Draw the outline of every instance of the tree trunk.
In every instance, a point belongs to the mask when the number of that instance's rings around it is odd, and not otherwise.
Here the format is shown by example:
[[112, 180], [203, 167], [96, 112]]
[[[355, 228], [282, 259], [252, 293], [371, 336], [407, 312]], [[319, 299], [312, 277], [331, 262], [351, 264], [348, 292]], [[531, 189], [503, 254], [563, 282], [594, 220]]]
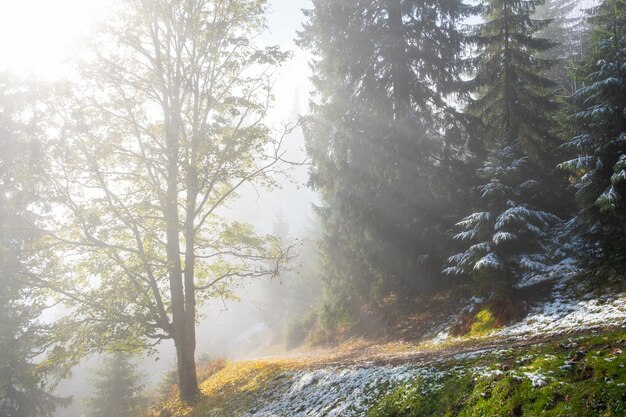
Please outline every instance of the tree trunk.
[[178, 384], [181, 400], [185, 403], [189, 404], [195, 402], [199, 396], [199, 390], [197, 380], [195, 360], [195, 347], [189, 345], [186, 340], [175, 340], [177, 359]]
[[[186, 403], [192, 403], [198, 398], [199, 394], [195, 364], [195, 289], [193, 285], [193, 259], [186, 259], [187, 264], [192, 263], [190, 279], [188, 265], [183, 276], [181, 257], [179, 210], [178, 205], [179, 150], [180, 146], [179, 135], [181, 123], [180, 118], [180, 104], [175, 100], [169, 101], [167, 98], [164, 102], [164, 113], [166, 126], [168, 170], [167, 175], [167, 198], [165, 212], [167, 247], [167, 257], [169, 272], [170, 291], [172, 304], [172, 319], [173, 337], [177, 354], [178, 383], [181, 400]], [[173, 94], [169, 96], [177, 97]]]
[[184, 281], [184, 333], [183, 347], [178, 357], [179, 365], [179, 387], [182, 399], [186, 402], [194, 401], [199, 395], [195, 362], [196, 334], [196, 304], [195, 271], [195, 226], [194, 222], [198, 192], [197, 166], [196, 162], [198, 142], [198, 135], [193, 135], [190, 165], [187, 169], [187, 199], [185, 213], [185, 258]]

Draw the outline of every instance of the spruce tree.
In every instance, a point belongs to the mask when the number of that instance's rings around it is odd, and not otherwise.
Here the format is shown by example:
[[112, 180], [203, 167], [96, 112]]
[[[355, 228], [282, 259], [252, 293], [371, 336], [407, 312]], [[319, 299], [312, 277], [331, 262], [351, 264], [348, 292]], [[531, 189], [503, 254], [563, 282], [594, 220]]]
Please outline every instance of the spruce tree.
[[[41, 292], [27, 284], [30, 280], [26, 257], [24, 252], [29, 251], [37, 237], [33, 233], [19, 200], [17, 202], [6, 194], [6, 177], [0, 178], [0, 417], [49, 417], [57, 409], [67, 405], [69, 400], [56, 397], [50, 393], [52, 379], [50, 373], [54, 370], [53, 364], [46, 361], [42, 363], [42, 355], [50, 344], [50, 326], [43, 324], [39, 318], [46, 306], [45, 298]], [[14, 156], [10, 149], [4, 148], [3, 155]]]
[[470, 83], [476, 97], [470, 104], [468, 110], [479, 117], [485, 127], [483, 135], [483, 143], [487, 149], [511, 146], [518, 149], [533, 160], [551, 167], [550, 155], [553, 155], [556, 139], [551, 133], [551, 123], [548, 114], [556, 110], [557, 104], [553, 95], [556, 84], [554, 80], [545, 77], [544, 73], [554, 65], [554, 61], [542, 58], [540, 55], [556, 45], [553, 41], [535, 36], [537, 32], [547, 27], [549, 20], [536, 20], [531, 17], [540, 1], [514, 0], [488, 0], [483, 7], [484, 23], [480, 24], [473, 39], [478, 47], [478, 54], [466, 62], [474, 76]]
[[576, 157], [560, 165], [570, 173], [576, 186], [579, 209], [579, 219], [584, 223], [584, 231], [590, 244], [587, 259], [588, 267], [600, 275], [620, 278], [626, 270], [626, 180], [626, 4], [623, 0], [606, 0], [591, 11], [590, 23], [593, 27], [592, 40], [592, 52], [587, 61], [586, 85], [578, 90], [573, 96], [577, 110], [571, 116], [571, 121], [579, 133], [565, 144], [566, 149], [573, 153]]
[[458, 118], [445, 100], [461, 89], [458, 64], [463, 38], [456, 25], [471, 9], [459, 1], [370, 0], [346, 1], [316, 0], [299, 41], [315, 54], [313, 83], [318, 93], [313, 98], [312, 115], [304, 120], [307, 149], [314, 165], [310, 183], [321, 194], [322, 204], [318, 209], [324, 228], [322, 243], [327, 314], [332, 320], [356, 314], [360, 307], [391, 293], [407, 298], [416, 292], [431, 289], [438, 281], [440, 264], [446, 243], [445, 232], [459, 204], [453, 203], [461, 196], [463, 171], [455, 166], [466, 144]]
[[511, 301], [512, 290], [529, 282], [540, 281], [536, 275], [546, 274], [551, 267], [549, 256], [548, 242], [552, 228], [561, 221], [553, 214], [537, 208], [540, 197], [540, 183], [533, 179], [533, 168], [527, 156], [522, 156], [513, 147], [506, 147], [492, 152], [479, 173], [486, 182], [478, 188], [480, 197], [479, 205], [483, 211], [472, 213], [457, 224], [460, 232], [454, 237], [464, 245], [466, 250], [449, 258], [450, 266], [443, 271], [449, 274], [461, 274], [473, 277], [479, 286], [482, 294], [492, 300]]
[[484, 295], [501, 301], [514, 302], [512, 295], [514, 289], [535, 274], [547, 269], [545, 254], [545, 244], [550, 230], [559, 220], [554, 212], [566, 212], [568, 206], [558, 207], [555, 203], [565, 190], [563, 178], [552, 175], [556, 141], [551, 129], [551, 114], [557, 107], [553, 94], [556, 83], [542, 74], [552, 66], [553, 62], [538, 56], [555, 45], [552, 41], [534, 36], [537, 32], [546, 27], [550, 21], [531, 19], [535, 7], [541, 2], [512, 0], [489, 0], [483, 7], [484, 22], [478, 26], [474, 39], [478, 48], [477, 55], [466, 61], [474, 76], [470, 83], [474, 99], [468, 104], [468, 111], [482, 123], [481, 136], [483, 148], [490, 154], [479, 174], [486, 182], [477, 189], [476, 211], [456, 225], [462, 230], [454, 238], [460, 242], [461, 252], [449, 258], [446, 273], [469, 275], [479, 284]]
[[95, 394], [88, 402], [89, 410], [88, 417], [131, 417], [138, 416], [144, 405], [142, 394], [143, 388], [139, 381], [139, 377], [130, 359], [130, 355], [120, 352], [115, 352], [105, 358], [102, 367], [95, 372], [96, 378], [94, 382]]
[[533, 17], [537, 19], [550, 20], [552, 23], [538, 33], [541, 37], [549, 39], [558, 44], [541, 55], [556, 62], [548, 73], [550, 77], [556, 80], [559, 84], [560, 95], [569, 96], [580, 87], [580, 80], [578, 76], [578, 68], [589, 52], [589, 40], [590, 30], [579, 0], [547, 0], [544, 4], [538, 7]]
[[35, 251], [41, 236], [33, 225], [36, 216], [31, 208], [38, 203], [40, 187], [39, 175], [42, 164], [40, 143], [36, 139], [36, 130], [32, 122], [38, 114], [27, 85], [4, 73], [0, 77], [0, 314], [0, 417], [48, 417], [57, 409], [68, 404], [70, 400], [59, 398], [51, 394], [54, 364], [43, 355], [52, 347], [51, 326], [42, 323], [40, 317], [46, 307], [46, 297], [35, 285], [39, 276], [36, 272], [50, 255]]

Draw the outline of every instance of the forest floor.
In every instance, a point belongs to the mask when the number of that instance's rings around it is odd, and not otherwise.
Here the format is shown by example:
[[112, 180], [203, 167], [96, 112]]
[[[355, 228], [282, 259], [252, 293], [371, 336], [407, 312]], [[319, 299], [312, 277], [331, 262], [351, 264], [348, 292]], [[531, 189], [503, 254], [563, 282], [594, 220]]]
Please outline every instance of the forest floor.
[[501, 336], [497, 337], [485, 336], [474, 338], [456, 338], [446, 343], [431, 344], [427, 343], [391, 342], [386, 343], [364, 340], [353, 340], [336, 347], [314, 349], [276, 357], [266, 357], [257, 359], [271, 361], [276, 359], [305, 363], [311, 369], [327, 367], [376, 366], [389, 366], [406, 365], [416, 367], [425, 367], [463, 356], [473, 356], [504, 349], [515, 349], [549, 343], [557, 341], [561, 342], [589, 336], [606, 334], [626, 329], [625, 326], [605, 326], [576, 331], [572, 330], [564, 333], [557, 333], [546, 335], [539, 334], [525, 338]]
[[[520, 320], [507, 326], [495, 326], [489, 312], [476, 307], [481, 301], [474, 298], [466, 301], [464, 306], [451, 309], [444, 306], [427, 316], [420, 314], [397, 325], [392, 334], [384, 338], [352, 339], [335, 346], [323, 348], [308, 347], [280, 356], [285, 359], [306, 361], [310, 366], [352, 366], [361, 364], [386, 365], [409, 364], [413, 366], [425, 366], [457, 355], [484, 352], [505, 348], [522, 348], [537, 344], [626, 329], [626, 292], [616, 291], [600, 294], [588, 291], [568, 280], [555, 284], [551, 291], [543, 291], [530, 307], [527, 315]], [[464, 335], [454, 336], [452, 331], [460, 311], [473, 312], [482, 319], [475, 320]]]
[[540, 416], [626, 416], [626, 294], [620, 291], [600, 295], [569, 285], [557, 285], [551, 295], [532, 305], [526, 317], [510, 326], [494, 327], [490, 316], [477, 308], [480, 317], [465, 336], [451, 336], [452, 317], [444, 317], [422, 337], [383, 340], [353, 339], [332, 347], [301, 349], [279, 357], [267, 357], [241, 361], [216, 361], [201, 372], [203, 399], [193, 407], [185, 407], [177, 401], [175, 393], [166, 401], [154, 407], [148, 415], [163, 417], [304, 417], [479, 416], [491, 417]]
[[459, 416], [511, 417], [518, 416], [626, 416], [626, 328], [618, 329], [598, 329], [575, 333], [520, 339], [507, 339], [458, 342], [427, 348], [390, 343], [379, 345], [356, 341], [340, 347], [287, 357], [220, 363], [204, 376], [201, 385], [203, 399], [193, 407], [182, 406], [174, 397], [154, 408], [149, 416], [170, 417], [254, 417]]

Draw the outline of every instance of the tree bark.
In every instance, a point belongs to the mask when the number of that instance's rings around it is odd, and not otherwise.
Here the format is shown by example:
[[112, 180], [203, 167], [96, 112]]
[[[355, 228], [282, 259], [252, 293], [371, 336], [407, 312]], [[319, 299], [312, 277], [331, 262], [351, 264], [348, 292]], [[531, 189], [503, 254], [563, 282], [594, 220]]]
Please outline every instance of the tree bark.
[[195, 347], [190, 346], [187, 340], [182, 340], [182, 344], [179, 344], [175, 338], [175, 342], [177, 357], [178, 387], [179, 387], [180, 397], [183, 402], [189, 404], [195, 402], [199, 397], [199, 390], [197, 380], [195, 360]]
[[[172, 307], [173, 337], [177, 355], [178, 384], [181, 400], [186, 403], [191, 403], [198, 399], [199, 393], [195, 363], [195, 288], [193, 282], [193, 269], [194, 259], [185, 259], [187, 264], [184, 274], [181, 265], [180, 228], [178, 201], [179, 197], [178, 190], [181, 113], [180, 105], [176, 97], [178, 92], [174, 90], [173, 94], [164, 91], [164, 116], [166, 128], [167, 156], [167, 197], [165, 214], [167, 246], [167, 256]], [[193, 253], [193, 240], [187, 240], [187, 249], [191, 244]]]
[[181, 397], [186, 402], [193, 401], [199, 394], [195, 362], [196, 336], [196, 298], [195, 275], [195, 227], [194, 223], [198, 190], [197, 167], [196, 163], [198, 142], [198, 136], [194, 135], [191, 146], [191, 160], [187, 172], [187, 198], [185, 212], [185, 228], [184, 232], [185, 240], [184, 301], [184, 339], [182, 357], [179, 356], [179, 378]]

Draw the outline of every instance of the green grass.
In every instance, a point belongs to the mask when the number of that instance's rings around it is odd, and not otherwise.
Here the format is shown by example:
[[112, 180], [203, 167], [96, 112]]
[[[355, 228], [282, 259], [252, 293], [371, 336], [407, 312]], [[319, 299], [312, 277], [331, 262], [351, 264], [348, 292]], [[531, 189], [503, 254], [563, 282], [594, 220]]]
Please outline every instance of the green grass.
[[[620, 332], [600, 337], [589, 337], [571, 342], [550, 344], [528, 349], [510, 350], [446, 364], [446, 376], [439, 379], [419, 379], [397, 389], [380, 400], [369, 412], [369, 417], [409, 417], [444, 416], [475, 417], [556, 416], [571, 417], [626, 416], [626, 353], [626, 333]], [[540, 376], [543, 381], [534, 385], [527, 374]]]
[[[626, 416], [626, 330], [598, 336], [592, 336], [522, 348], [510, 349], [441, 361], [431, 376], [405, 383], [375, 401], [368, 413], [368, 417], [505, 417], [530, 416], [597, 417]], [[181, 404], [174, 392], [162, 402], [154, 406], [146, 416], [155, 417], [241, 417], [259, 402], [282, 395], [285, 389], [285, 377], [291, 372], [311, 366], [307, 361], [270, 360], [266, 361], [222, 362], [213, 365], [200, 386], [203, 396], [192, 408]], [[529, 375], [541, 376], [543, 382], [534, 384]], [[383, 381], [375, 392], [389, 392]], [[403, 344], [402, 349], [410, 347]]]

